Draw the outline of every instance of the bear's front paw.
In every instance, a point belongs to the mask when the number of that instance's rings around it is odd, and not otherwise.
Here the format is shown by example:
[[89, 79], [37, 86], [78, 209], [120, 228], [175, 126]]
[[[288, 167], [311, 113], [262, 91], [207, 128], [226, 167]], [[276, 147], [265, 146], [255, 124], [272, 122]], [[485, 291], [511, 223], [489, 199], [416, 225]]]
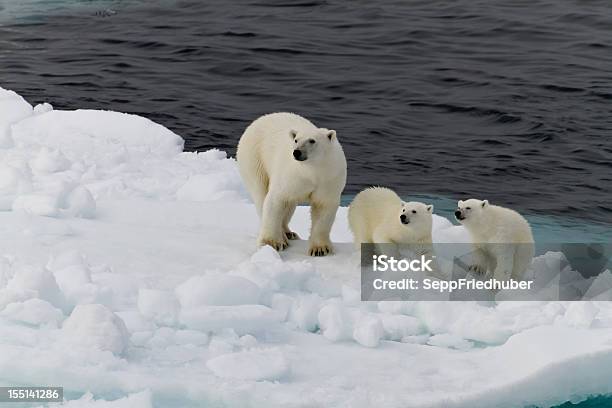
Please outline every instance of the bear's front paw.
[[487, 270], [484, 266], [475, 264], [476, 265], [470, 265], [469, 267], [469, 271], [474, 273], [478, 275], [484, 275], [487, 271]]
[[309, 251], [309, 255], [312, 256], [325, 256], [332, 253], [332, 248], [331, 244], [323, 244], [319, 245], [313, 244], [310, 247]]
[[288, 240], [299, 240], [300, 238], [298, 234], [296, 233], [291, 231], [287, 231], [286, 233], [285, 231], [285, 235]]
[[278, 251], [282, 251], [288, 247], [288, 242], [285, 240], [277, 240], [270, 238], [264, 238], [259, 240], [259, 245], [262, 246], [268, 245]]

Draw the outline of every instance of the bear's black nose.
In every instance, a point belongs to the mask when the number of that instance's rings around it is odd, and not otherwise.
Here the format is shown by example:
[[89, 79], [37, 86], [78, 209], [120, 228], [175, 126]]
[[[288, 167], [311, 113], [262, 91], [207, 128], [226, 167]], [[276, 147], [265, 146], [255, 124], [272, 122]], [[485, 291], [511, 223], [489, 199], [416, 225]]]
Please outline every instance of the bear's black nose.
[[299, 160], [301, 158], [302, 154], [303, 153], [299, 150], [297, 149], [293, 151], [293, 155], [296, 160]]
[[462, 215], [460, 210], [456, 210], [454, 213], [455, 217], [460, 220], [463, 219]]
[[408, 224], [409, 222], [409, 221], [404, 213], [400, 217], [401, 222], [404, 224]]

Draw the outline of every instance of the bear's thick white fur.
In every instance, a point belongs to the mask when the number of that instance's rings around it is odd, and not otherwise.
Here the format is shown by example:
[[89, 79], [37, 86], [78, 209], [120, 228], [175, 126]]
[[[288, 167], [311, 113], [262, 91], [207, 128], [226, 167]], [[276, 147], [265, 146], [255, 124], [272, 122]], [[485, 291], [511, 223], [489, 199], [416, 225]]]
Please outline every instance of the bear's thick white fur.
[[278, 250], [286, 249], [289, 239], [298, 239], [297, 234], [289, 230], [289, 223], [297, 204], [306, 202], [310, 203], [312, 224], [311, 229], [309, 255], [320, 256], [333, 252], [329, 235], [346, 181], [347, 166], [344, 153], [334, 130], [319, 128], [303, 117], [292, 113], [272, 113], [258, 118], [247, 127], [240, 140], [237, 152], [237, 159], [241, 175], [254, 202], [261, 220], [261, 227], [258, 240], [258, 245], [269, 245]]
[[380, 187], [372, 187], [364, 190], [357, 194], [349, 207], [348, 214], [349, 225], [354, 237], [355, 246], [359, 247], [361, 243], [372, 243], [383, 244], [387, 243], [400, 244], [430, 244], [432, 240], [432, 218], [433, 206], [418, 202], [405, 202], [391, 189]]
[[530, 226], [526, 219], [517, 212], [508, 208], [492, 205], [486, 200], [469, 199], [465, 201], [459, 201], [455, 215], [459, 222], [464, 225], [470, 234], [474, 247], [474, 261], [470, 269], [479, 274], [492, 274], [493, 278], [500, 280], [521, 280], [525, 271], [531, 263], [534, 253], [534, 242]]

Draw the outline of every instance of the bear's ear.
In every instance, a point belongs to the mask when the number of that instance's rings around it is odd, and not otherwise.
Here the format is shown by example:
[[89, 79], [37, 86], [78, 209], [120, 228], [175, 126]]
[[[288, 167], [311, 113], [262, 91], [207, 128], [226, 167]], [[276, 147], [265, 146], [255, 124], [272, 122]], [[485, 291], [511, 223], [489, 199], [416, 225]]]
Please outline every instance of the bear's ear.
[[484, 200], [482, 203], [482, 208], [484, 208], [489, 205], [489, 204], [488, 200]]
[[295, 140], [296, 136], [297, 138], [297, 134], [298, 132], [297, 131], [292, 129], [292, 130], [289, 131], [289, 133], [291, 137], [291, 138]]
[[427, 205], [426, 210], [427, 208], [427, 212], [432, 213], [433, 211], [433, 205]]
[[335, 137], [336, 137], [336, 131], [334, 130], [330, 130], [327, 132], [327, 136], [330, 141]]
[[464, 203], [464, 201], [463, 200], [459, 200], [458, 202], [458, 206], [462, 206]]

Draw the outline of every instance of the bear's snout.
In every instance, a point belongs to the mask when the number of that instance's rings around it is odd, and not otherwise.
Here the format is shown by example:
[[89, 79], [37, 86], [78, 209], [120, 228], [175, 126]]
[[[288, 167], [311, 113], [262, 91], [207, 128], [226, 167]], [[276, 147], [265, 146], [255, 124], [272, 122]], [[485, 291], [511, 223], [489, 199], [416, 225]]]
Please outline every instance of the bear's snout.
[[461, 210], [457, 209], [454, 213], [455, 216], [457, 220], [461, 221], [462, 220], [466, 218], [463, 215]]
[[408, 218], [405, 214], [401, 214], [400, 219], [403, 225], [404, 224], [409, 224], [409, 222], [410, 222]]
[[302, 151], [298, 149], [295, 149], [293, 152], [293, 156], [296, 160], [301, 161], [305, 160], [306, 158], [302, 153]]

